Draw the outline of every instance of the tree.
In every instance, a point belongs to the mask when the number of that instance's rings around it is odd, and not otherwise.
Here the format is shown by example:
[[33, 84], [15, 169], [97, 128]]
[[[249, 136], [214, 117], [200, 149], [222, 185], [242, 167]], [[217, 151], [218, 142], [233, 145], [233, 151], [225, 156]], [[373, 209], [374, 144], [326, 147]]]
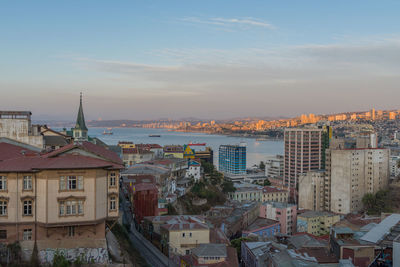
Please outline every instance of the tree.
[[397, 163], [397, 167], [400, 168], [400, 159]]
[[368, 214], [373, 215], [378, 215], [382, 213], [383, 212], [392, 212], [393, 203], [393, 199], [391, 198], [390, 193], [388, 190], [379, 190], [376, 194], [368, 193], [363, 196], [362, 201], [364, 208]]
[[271, 182], [267, 179], [265, 179], [263, 185], [266, 186], [270, 186], [271, 184]]
[[205, 173], [208, 174], [212, 174], [215, 170], [215, 166], [211, 163], [207, 162], [203, 160], [201, 161], [201, 165], [203, 168]]
[[265, 165], [263, 161], [260, 161], [259, 167], [260, 169], [265, 171]]
[[249, 239], [245, 237], [241, 237], [236, 239], [231, 240], [231, 246], [235, 248], [237, 252], [238, 257], [240, 258], [241, 257], [240, 253], [241, 255], [241, 242], [244, 241], [248, 241]]
[[364, 195], [362, 199], [362, 202], [365, 208], [368, 212], [368, 213], [374, 209], [375, 203], [376, 202], [375, 195], [371, 193], [368, 193]]
[[224, 181], [222, 185], [222, 189], [223, 193], [235, 192], [236, 190], [232, 181]]
[[174, 207], [171, 203], [168, 203], [167, 205], [168, 215], [178, 215], [178, 213]]

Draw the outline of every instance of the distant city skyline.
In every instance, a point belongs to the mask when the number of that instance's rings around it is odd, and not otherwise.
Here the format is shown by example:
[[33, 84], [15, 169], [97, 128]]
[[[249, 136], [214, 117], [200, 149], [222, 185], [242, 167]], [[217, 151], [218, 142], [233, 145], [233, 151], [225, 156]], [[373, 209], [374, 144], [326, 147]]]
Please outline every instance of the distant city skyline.
[[204, 119], [224, 119], [250, 117], [294, 117], [309, 113], [324, 114], [381, 109], [399, 109], [400, 89], [400, 36], [398, 15], [400, 1], [346, 1], [324, 2], [319, 1], [293, 2], [289, 5], [274, 1], [211, 1], [84, 1], [28, 1], [3, 3], [0, 12], [0, 55], [2, 59], [0, 63], [0, 110], [31, 110], [34, 120], [74, 120], [79, 102], [79, 92], [83, 92], [84, 110], [88, 120], [132, 119], [137, 120], [166, 118], [177, 119], [189, 117]]

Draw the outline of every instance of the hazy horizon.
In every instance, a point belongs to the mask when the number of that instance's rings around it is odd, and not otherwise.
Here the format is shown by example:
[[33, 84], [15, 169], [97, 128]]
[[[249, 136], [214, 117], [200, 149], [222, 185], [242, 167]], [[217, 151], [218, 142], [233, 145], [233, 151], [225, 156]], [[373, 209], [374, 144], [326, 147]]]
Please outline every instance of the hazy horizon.
[[79, 92], [83, 91], [86, 120], [105, 120], [120, 119], [143, 120], [166, 118], [177, 119], [191, 117], [203, 119], [225, 119], [249, 117], [293, 117], [308, 113], [325, 114], [374, 109], [399, 109], [400, 89], [400, 35], [398, 13], [400, 2], [396, 1], [350, 1], [323, 2], [319, 1], [294, 2], [289, 5], [274, 1], [152, 1], [91, 1], [36, 1], [4, 2], [0, 11], [1, 54], [0, 110], [31, 110], [34, 120], [63, 120], [74, 121], [79, 103]]

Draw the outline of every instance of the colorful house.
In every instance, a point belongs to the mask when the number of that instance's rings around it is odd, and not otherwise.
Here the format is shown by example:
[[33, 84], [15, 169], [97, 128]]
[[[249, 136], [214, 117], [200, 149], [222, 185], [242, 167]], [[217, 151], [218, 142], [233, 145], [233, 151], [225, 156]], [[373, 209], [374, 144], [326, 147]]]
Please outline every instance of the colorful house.
[[184, 152], [183, 157], [187, 159], [194, 159], [195, 157], [195, 150], [193, 149], [188, 145], [184, 145]]
[[188, 167], [187, 171], [185, 176], [189, 178], [193, 178], [195, 181], [199, 181], [201, 177], [201, 164], [198, 162], [194, 160], [189, 160]]
[[251, 224], [244, 230], [242, 232], [242, 236], [245, 237], [249, 235], [250, 234], [255, 234], [262, 237], [272, 237], [277, 234], [281, 232], [280, 229], [280, 222], [275, 220], [268, 219], [259, 217]]

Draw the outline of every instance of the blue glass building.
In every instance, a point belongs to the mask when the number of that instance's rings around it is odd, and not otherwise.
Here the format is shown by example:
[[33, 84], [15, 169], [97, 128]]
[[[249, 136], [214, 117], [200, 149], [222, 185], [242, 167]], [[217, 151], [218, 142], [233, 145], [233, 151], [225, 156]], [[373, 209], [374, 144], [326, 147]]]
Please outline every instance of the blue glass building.
[[246, 147], [245, 143], [240, 145], [220, 145], [219, 150], [219, 171], [229, 174], [246, 174]]

